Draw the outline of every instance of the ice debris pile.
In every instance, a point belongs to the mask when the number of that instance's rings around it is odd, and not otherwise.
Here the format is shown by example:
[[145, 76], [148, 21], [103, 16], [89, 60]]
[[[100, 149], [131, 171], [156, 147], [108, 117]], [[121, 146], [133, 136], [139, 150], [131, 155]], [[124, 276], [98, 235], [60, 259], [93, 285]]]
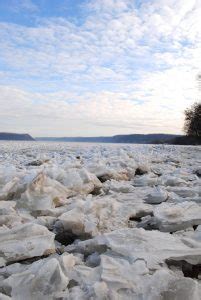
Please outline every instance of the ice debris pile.
[[100, 299], [169, 300], [201, 300], [201, 148], [158, 145], [104, 145], [13, 142], [14, 143], [0, 143], [0, 299], [32, 300], [62, 299], [71, 300]]

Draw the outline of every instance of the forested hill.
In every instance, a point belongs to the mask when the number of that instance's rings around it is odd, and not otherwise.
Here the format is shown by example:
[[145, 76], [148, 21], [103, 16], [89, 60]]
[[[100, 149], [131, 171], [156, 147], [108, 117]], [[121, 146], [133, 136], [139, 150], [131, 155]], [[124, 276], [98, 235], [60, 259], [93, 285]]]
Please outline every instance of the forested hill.
[[0, 140], [6, 140], [21, 141], [34, 141], [34, 137], [33, 139], [29, 134], [20, 134], [14, 133], [0, 132]]

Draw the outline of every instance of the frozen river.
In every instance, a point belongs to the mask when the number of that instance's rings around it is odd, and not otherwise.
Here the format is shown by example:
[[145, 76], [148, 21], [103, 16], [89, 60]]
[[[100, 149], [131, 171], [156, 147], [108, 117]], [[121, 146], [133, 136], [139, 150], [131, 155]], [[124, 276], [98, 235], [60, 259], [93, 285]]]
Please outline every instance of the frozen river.
[[188, 146], [119, 144], [103, 144], [32, 142], [0, 142], [0, 299], [73, 299], [102, 299], [171, 300], [201, 300], [201, 147]]

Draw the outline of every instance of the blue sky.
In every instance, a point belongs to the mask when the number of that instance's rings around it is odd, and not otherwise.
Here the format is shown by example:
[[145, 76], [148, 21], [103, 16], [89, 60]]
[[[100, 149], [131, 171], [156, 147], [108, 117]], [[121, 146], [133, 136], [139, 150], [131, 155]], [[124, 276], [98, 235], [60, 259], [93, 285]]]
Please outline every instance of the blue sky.
[[200, 52], [201, 48], [201, 0], [94, 0], [0, 0], [0, 131], [28, 132], [34, 136], [88, 136], [136, 133], [181, 133], [183, 124], [183, 111], [199, 97], [196, 85], [196, 75], [200, 72], [201, 62]]

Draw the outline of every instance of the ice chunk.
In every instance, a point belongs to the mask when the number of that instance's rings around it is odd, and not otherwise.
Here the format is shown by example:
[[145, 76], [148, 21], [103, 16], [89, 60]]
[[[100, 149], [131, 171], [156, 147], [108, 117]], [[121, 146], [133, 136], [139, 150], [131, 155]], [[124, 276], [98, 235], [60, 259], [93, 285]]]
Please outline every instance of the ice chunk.
[[54, 235], [53, 233], [49, 231], [46, 227], [37, 224], [27, 223], [29, 224], [20, 225], [15, 228], [10, 229], [6, 229], [0, 230], [0, 252], [3, 259], [4, 264], [21, 260], [38, 256], [47, 255], [47, 254], [55, 252]]
[[25, 272], [17, 273], [9, 277], [5, 282], [11, 289], [11, 294], [12, 298], [17, 300], [26, 299], [42, 299], [46, 300], [53, 299], [55, 294], [62, 291], [67, 288], [67, 285], [69, 281], [67, 277], [65, 276], [57, 259], [53, 258], [49, 260], [40, 261], [33, 263]]
[[54, 208], [57, 206], [63, 205], [67, 202], [66, 198], [73, 194], [70, 191], [60, 183], [58, 181], [48, 178], [44, 173], [40, 173], [31, 183], [28, 187], [26, 191], [22, 194], [21, 198], [17, 201], [17, 206], [21, 208], [25, 208], [31, 211], [44, 210]]
[[161, 187], [158, 187], [154, 188], [152, 192], [146, 196], [147, 197], [143, 200], [146, 202], [152, 204], [158, 204], [167, 200], [168, 196], [168, 192], [161, 188]]
[[196, 204], [197, 203], [191, 202], [184, 202], [176, 204], [170, 203], [163, 203], [159, 206], [154, 209], [154, 217], [158, 226], [159, 230], [163, 231], [172, 232], [184, 229], [192, 226], [201, 224], [201, 207]]

